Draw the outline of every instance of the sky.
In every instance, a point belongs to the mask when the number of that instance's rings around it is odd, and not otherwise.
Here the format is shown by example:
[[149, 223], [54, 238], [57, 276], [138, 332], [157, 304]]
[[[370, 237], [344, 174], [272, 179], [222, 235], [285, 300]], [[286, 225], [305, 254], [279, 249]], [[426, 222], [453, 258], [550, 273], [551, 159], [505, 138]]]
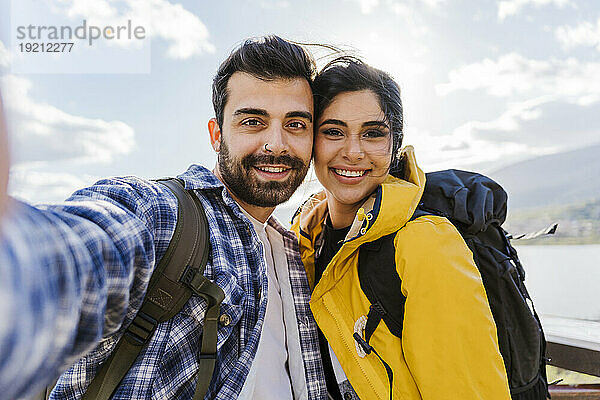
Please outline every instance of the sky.
[[[208, 140], [207, 121], [212, 117], [211, 82], [218, 65], [245, 38], [273, 33], [299, 42], [331, 44], [352, 52], [372, 65], [390, 73], [401, 86], [405, 116], [405, 144], [415, 145], [417, 160], [425, 171], [456, 167], [485, 172], [525, 159], [600, 144], [600, 3], [596, 0], [335, 0], [303, 1], [267, 0], [246, 1], [90, 0], [0, 0], [0, 85], [7, 113], [12, 154], [10, 191], [14, 196], [33, 202], [59, 201], [75, 190], [106, 176], [136, 175], [151, 178], [176, 175], [195, 162], [213, 168], [216, 158]], [[35, 40], [18, 40], [18, 25], [81, 25], [84, 19], [88, 25], [104, 27], [129, 22], [144, 29], [144, 40], [99, 40], [91, 46], [77, 39], [77, 56], [26, 54], [18, 46]], [[315, 177], [309, 174], [310, 186], [299, 191], [283, 208], [293, 209], [315, 186]], [[321, 66], [327, 55], [317, 47], [312, 47]]]

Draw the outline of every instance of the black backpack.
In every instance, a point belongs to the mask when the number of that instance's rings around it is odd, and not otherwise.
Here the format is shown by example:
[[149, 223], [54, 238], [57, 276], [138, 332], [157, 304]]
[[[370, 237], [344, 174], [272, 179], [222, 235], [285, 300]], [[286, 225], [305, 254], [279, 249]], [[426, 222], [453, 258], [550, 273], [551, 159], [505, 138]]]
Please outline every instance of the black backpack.
[[[81, 400], [106, 400], [110, 399], [141, 351], [150, 340], [158, 324], [168, 320], [178, 313], [192, 295], [199, 295], [207, 301], [207, 309], [204, 319], [201, 348], [199, 352], [199, 369], [196, 388], [193, 400], [203, 400], [208, 390], [213, 374], [216, 361], [217, 339], [217, 327], [220, 311], [220, 305], [224, 298], [224, 293], [220, 287], [205, 277], [203, 273], [209, 257], [210, 247], [208, 224], [204, 210], [199, 200], [192, 191], [185, 190], [183, 182], [174, 178], [156, 180], [173, 192], [178, 200], [177, 224], [172, 238], [166, 251], [153, 272], [140, 310], [117, 344], [108, 359], [103, 363], [84, 394]], [[41, 400], [47, 400], [56, 382], [35, 397]]]
[[[499, 345], [508, 377], [512, 400], [541, 400], [549, 397], [547, 385], [545, 352], [546, 344], [541, 324], [524, 283], [525, 273], [517, 255], [501, 225], [505, 220], [507, 209], [507, 194], [496, 182], [480, 174], [457, 170], [446, 170], [427, 174], [424, 193], [412, 220], [424, 215], [439, 215], [447, 218], [455, 225], [473, 254], [474, 260], [480, 272], [497, 329]], [[400, 289], [401, 281], [396, 271], [393, 239], [396, 232], [361, 246], [359, 250], [359, 280], [362, 289], [372, 305], [367, 316], [364, 339], [356, 333], [354, 337], [367, 353], [375, 350], [367, 343], [382, 318], [393, 334], [401, 338], [404, 315], [405, 298]], [[382, 360], [387, 370], [391, 388], [392, 372], [388, 365]]]

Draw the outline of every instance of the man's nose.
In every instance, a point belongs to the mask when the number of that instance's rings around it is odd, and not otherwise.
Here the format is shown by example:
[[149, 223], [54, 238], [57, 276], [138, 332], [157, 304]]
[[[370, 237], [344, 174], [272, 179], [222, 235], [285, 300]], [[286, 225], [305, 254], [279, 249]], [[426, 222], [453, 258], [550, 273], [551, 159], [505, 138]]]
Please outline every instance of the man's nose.
[[268, 133], [265, 139], [265, 143], [263, 147], [263, 151], [270, 154], [276, 155], [280, 155], [287, 154], [289, 150], [285, 131], [282, 126], [278, 124], [274, 124], [268, 129]]

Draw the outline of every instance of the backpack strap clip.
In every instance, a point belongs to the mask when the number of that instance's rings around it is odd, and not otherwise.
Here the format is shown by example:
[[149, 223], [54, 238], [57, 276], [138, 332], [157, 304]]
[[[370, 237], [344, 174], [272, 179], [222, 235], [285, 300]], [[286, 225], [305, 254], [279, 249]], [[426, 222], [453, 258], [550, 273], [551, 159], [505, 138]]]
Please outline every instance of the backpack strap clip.
[[379, 324], [383, 318], [386, 314], [386, 312], [382, 305], [378, 301], [370, 306], [369, 312], [367, 315], [367, 320], [364, 331], [366, 344], [368, 343], [371, 337]]
[[131, 324], [127, 329], [125, 333], [129, 339], [133, 341], [140, 346], [145, 344], [153, 333], [158, 324], [158, 321], [147, 314], [140, 310], [134, 319]]
[[208, 308], [218, 305], [222, 302], [225, 296], [221, 288], [204, 276], [203, 272], [200, 269], [188, 266], [185, 271], [181, 279], [181, 282], [187, 285], [191, 289], [193, 293], [204, 298], [208, 303]]

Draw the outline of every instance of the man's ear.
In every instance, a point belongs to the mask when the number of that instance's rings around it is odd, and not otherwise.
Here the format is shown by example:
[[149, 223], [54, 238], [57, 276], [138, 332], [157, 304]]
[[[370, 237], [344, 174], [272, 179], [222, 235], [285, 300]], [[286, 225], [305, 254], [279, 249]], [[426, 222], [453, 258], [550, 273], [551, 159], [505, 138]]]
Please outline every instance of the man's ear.
[[221, 142], [221, 131], [218, 123], [217, 122], [216, 118], [211, 118], [208, 122], [208, 127], [210, 138], [211, 144], [213, 148], [217, 154], [220, 150]]

